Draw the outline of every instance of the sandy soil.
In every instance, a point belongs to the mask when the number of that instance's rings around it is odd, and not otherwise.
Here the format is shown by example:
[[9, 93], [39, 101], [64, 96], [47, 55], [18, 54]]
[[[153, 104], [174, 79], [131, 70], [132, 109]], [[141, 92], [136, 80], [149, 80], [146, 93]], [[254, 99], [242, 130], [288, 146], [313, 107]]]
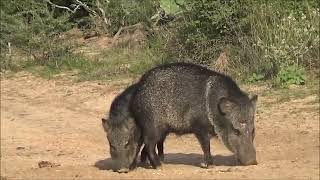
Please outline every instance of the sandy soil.
[[[119, 91], [111, 85], [94, 82], [75, 83], [65, 79], [45, 80], [26, 73], [21, 73], [13, 78], [6, 78], [1, 80], [1, 179], [121, 179], [131, 178], [140, 179], [273, 179], [319, 179], [319, 104], [316, 100], [316, 95], [308, 96], [302, 99], [297, 99], [282, 103], [276, 103], [276, 97], [260, 95], [256, 120], [256, 137], [255, 141], [259, 165], [253, 166], [239, 166], [230, 152], [214, 137], [211, 142], [215, 165], [207, 169], [201, 169], [199, 165], [203, 158], [200, 146], [192, 134], [178, 137], [170, 134], [165, 143], [165, 162], [161, 168], [156, 170], [143, 167], [139, 167], [128, 174], [118, 174], [110, 170], [110, 164], [109, 151], [104, 132], [101, 126], [101, 118], [109, 107], [112, 100]], [[39, 168], [38, 162], [49, 161], [50, 167]], [[249, 88], [250, 91], [259, 94], [262, 88]]]

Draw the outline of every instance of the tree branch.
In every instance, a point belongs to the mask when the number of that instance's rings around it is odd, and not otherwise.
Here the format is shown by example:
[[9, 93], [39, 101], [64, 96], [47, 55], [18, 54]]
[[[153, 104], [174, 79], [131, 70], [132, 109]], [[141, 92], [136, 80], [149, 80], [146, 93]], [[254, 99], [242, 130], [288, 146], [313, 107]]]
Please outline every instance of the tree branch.
[[96, 3], [97, 7], [101, 13], [103, 19], [106, 25], [111, 26], [111, 24], [110, 19], [107, 19], [105, 14], [105, 10], [104, 12], [103, 8], [101, 8], [101, 4], [99, 0], [97, 0]]
[[77, 0], [75, 1], [79, 4], [77, 5], [80, 5], [86, 10], [90, 13], [94, 15], [95, 16], [98, 14], [93, 10], [88, 7], [87, 4], [84, 3], [79, 0]]
[[72, 13], [74, 13], [81, 7], [82, 7], [87, 11], [95, 16], [98, 14], [93, 10], [88, 7], [87, 4], [84, 3], [79, 0], [76, 0], [76, 4], [72, 4], [75, 5], [75, 8], [73, 9], [68, 8], [70, 7], [62, 6], [52, 3], [50, 0], [43, 0], [45, 1], [54, 7], [61, 9], [64, 9]]
[[57, 5], [53, 3], [49, 0], [45, 0], [45, 1], [54, 7], [61, 9], [65, 9], [70, 12], [73, 13], [74, 13], [79, 9], [81, 5], [79, 4], [73, 9], [67, 8], [69, 7]]
[[174, 0], [174, 3], [180, 7], [181, 9], [186, 10], [186, 6], [183, 4], [179, 4], [181, 3], [177, 2], [177, 0]]
[[123, 31], [125, 31], [134, 30], [139, 28], [144, 29], [147, 31], [151, 31], [150, 28], [149, 28], [143, 23], [140, 22], [132, 25], [131, 25], [123, 27], [120, 27], [116, 34], [112, 37], [115, 39], [119, 38], [119, 37]]

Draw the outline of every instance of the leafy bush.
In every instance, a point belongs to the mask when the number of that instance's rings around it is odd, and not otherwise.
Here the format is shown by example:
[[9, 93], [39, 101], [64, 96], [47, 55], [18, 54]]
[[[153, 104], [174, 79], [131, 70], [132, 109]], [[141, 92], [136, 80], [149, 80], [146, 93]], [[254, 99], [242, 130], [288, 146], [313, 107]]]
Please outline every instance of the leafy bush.
[[263, 3], [253, 6], [253, 14], [249, 16], [250, 27], [251, 25], [250, 38], [251, 38], [256, 51], [260, 53], [259, 63], [257, 63], [257, 59], [253, 59], [255, 66], [262, 66], [256, 69], [262, 69], [265, 71], [272, 72], [275, 76], [281, 68], [286, 68], [293, 65], [308, 67], [316, 65], [316, 61], [320, 57], [314, 52], [319, 50], [319, 24], [318, 20], [320, 19], [319, 9], [315, 6], [311, 6], [308, 1], [298, 1], [294, 3], [292, 2], [286, 3], [282, 1], [274, 1], [267, 3]]
[[137, 23], [142, 22], [146, 24], [150, 24], [150, 18], [155, 14], [157, 9], [155, 9], [159, 6], [157, 0], [109, 0], [107, 1], [101, 1], [101, 8], [104, 10], [106, 18], [108, 22], [107, 27], [106, 27], [111, 35], [115, 34], [120, 28], [121, 27], [132, 25]]
[[44, 64], [54, 57], [62, 56], [69, 52], [70, 47], [67, 41], [59, 41], [59, 34], [69, 29], [71, 25], [68, 21], [68, 14], [55, 18], [53, 12], [48, 10], [47, 4], [42, 1], [28, 1], [24, 0], [16, 1], [1, 1], [1, 2], [2, 11], [1, 9], [1, 37], [0, 44], [2, 49], [1, 54], [5, 54], [8, 50], [7, 44], [11, 43], [13, 49], [23, 50], [27, 55], [31, 56], [40, 64]]
[[246, 17], [247, 2], [238, 0], [230, 1], [226, 0], [214, 1], [192, 0], [186, 0], [184, 5], [187, 11], [184, 15], [184, 21], [180, 24], [178, 26], [179, 31], [177, 36], [181, 49], [177, 49], [177, 51], [181, 51], [187, 59], [192, 59], [193, 62], [207, 65], [213, 63], [219, 54], [228, 44], [232, 44], [234, 42], [235, 34], [234, 28], [243, 26], [242, 19]]
[[233, 1], [222, 0], [208, 1], [197, 0], [193, 1], [189, 0], [185, 0], [184, 3], [187, 13], [183, 15], [184, 20], [177, 25], [175, 31], [177, 31], [175, 40], [172, 47], [173, 52], [183, 58], [193, 62], [210, 66], [215, 61], [221, 52], [228, 52], [229, 60], [228, 73], [246, 78], [253, 80], [260, 77], [252, 76], [253, 72], [267, 78], [275, 78], [281, 69], [291, 66], [319, 69], [318, 59], [320, 58], [319, 53], [319, 20], [320, 18], [318, 4], [314, 1], [303, 0], [301, 1], [286, 1], [282, 0], [270, 1], [257, 1], [259, 2], [231, 0]]
[[252, 83], [260, 81], [264, 79], [264, 76], [262, 74], [258, 74], [254, 73], [248, 78], [248, 82]]
[[[226, 72], [237, 78], [241, 77], [251, 82], [255, 82], [273, 77], [276, 84], [284, 87], [290, 84], [304, 84], [306, 71], [312, 69], [319, 70], [319, 22], [320, 16], [318, 2], [313, 0], [288, 1], [284, 0], [264, 1], [218, 0], [177, 0], [180, 5], [168, 0], [80, 0], [96, 13], [91, 13], [82, 6], [76, 13], [71, 13], [63, 9], [56, 8], [45, 1], [28, 0], [20, 0], [14, 1], [0, 0], [1, 15], [0, 28], [1, 68], [10, 69], [17, 68], [15, 60], [9, 52], [8, 42], [11, 44], [11, 52], [15, 53], [23, 50], [27, 58], [32, 57], [31, 64], [41, 65], [53, 72], [64, 70], [80, 69], [81, 74], [96, 78], [128, 73], [139, 74], [158, 64], [174, 61], [185, 61], [212, 67], [221, 53], [226, 55], [225, 62]], [[168, 24], [154, 28], [148, 36], [147, 44], [139, 49], [132, 49], [125, 45], [110, 50], [102, 59], [94, 59], [86, 63], [87, 59], [81, 58], [77, 62], [77, 57], [71, 54], [72, 43], [67, 38], [63, 38], [66, 31], [73, 27], [77, 26], [90, 33], [94, 30], [100, 34], [106, 33], [112, 36], [122, 27], [131, 25], [141, 22], [152, 27], [149, 19], [155, 14], [159, 6], [171, 12], [179, 12], [175, 19]], [[78, 1], [70, 0], [52, 0], [53, 3], [71, 8]]]
[[282, 68], [281, 69], [277, 75], [277, 76], [275, 80], [275, 85], [280, 85], [280, 87], [286, 87], [292, 84], [298, 85], [302, 85], [305, 83], [306, 79], [306, 74], [305, 69], [301, 68], [300, 68], [297, 66], [290, 66]]

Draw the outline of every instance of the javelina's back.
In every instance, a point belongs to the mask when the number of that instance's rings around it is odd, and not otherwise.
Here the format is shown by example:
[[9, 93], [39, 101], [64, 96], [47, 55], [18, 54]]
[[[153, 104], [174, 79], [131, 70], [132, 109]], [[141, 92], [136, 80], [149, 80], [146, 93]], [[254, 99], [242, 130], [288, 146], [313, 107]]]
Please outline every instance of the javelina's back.
[[[197, 65], [185, 63], [175, 63], [158, 67], [146, 73], [141, 79], [137, 88], [137, 94], [133, 103], [133, 107], [138, 117], [141, 116], [151, 116], [153, 117], [148, 119], [154, 119], [156, 127], [161, 129], [170, 127], [170, 131], [178, 133], [187, 133], [191, 132], [192, 122], [187, 120], [195, 118], [203, 119], [207, 119], [206, 106], [208, 92], [206, 88], [209, 78], [216, 79], [214, 86], [216, 87], [217, 93], [229, 94], [233, 94], [237, 96], [242, 96], [242, 93], [238, 87], [230, 77], [229, 77]], [[142, 126], [146, 122], [141, 122]]]

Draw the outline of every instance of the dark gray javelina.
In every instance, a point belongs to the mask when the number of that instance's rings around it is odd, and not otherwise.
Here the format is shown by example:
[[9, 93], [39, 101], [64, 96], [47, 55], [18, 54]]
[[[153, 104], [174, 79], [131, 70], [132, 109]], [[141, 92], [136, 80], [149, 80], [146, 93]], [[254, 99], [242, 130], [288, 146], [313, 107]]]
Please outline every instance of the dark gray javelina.
[[148, 155], [151, 163], [154, 168], [161, 165], [158, 157], [155, 152], [156, 143], [171, 132], [179, 134], [194, 133], [201, 145], [204, 155], [204, 162], [200, 166], [205, 167], [212, 163], [212, 159], [210, 149], [210, 134], [217, 134], [228, 149], [235, 154], [242, 164], [246, 165], [257, 164], [256, 159], [256, 152], [253, 143], [255, 133], [254, 118], [257, 96], [250, 99], [245, 93], [241, 91], [234, 81], [229, 77], [197, 65], [184, 63], [174, 63], [157, 67], [149, 71], [142, 76], [138, 86], [131, 106], [138, 125], [141, 129], [143, 133], [143, 140], [147, 148]]
[[[112, 103], [110, 108], [109, 115], [102, 119], [102, 124], [104, 129], [106, 133], [110, 148], [110, 153], [112, 160], [112, 170], [120, 172], [127, 172], [136, 166], [136, 158], [142, 144], [141, 134], [141, 130], [137, 126], [135, 121], [130, 110], [130, 105], [132, 97], [137, 87], [137, 84], [133, 84], [126, 89], [115, 98]], [[163, 141], [158, 143], [158, 150], [159, 156], [163, 158]], [[146, 161], [147, 154], [146, 156], [147, 151], [144, 149], [141, 153], [141, 157], [142, 161]]]

